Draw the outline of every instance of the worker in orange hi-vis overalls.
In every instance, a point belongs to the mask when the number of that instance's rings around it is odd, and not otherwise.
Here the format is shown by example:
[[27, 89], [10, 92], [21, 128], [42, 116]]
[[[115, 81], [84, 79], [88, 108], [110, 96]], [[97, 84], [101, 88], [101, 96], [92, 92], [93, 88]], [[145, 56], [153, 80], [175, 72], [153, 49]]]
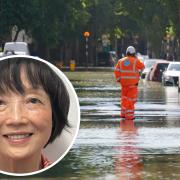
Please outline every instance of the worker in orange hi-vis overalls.
[[139, 71], [140, 71], [144, 69], [144, 63], [139, 60], [136, 56], [136, 51], [134, 47], [133, 46], [129, 46], [126, 51], [126, 57], [119, 59], [114, 71], [117, 83], [118, 82], [120, 82], [122, 88], [121, 89], [121, 117], [129, 120], [134, 119], [135, 119], [134, 112], [134, 105], [137, 100], [138, 90], [139, 89], [137, 89], [140, 76]]

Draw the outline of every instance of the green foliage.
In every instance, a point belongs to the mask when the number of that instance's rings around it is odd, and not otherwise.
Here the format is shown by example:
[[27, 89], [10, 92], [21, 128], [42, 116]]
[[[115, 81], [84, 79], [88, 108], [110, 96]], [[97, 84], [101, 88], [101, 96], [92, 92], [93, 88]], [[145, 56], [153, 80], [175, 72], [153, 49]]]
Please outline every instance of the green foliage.
[[35, 0], [29, 1], [21, 0], [15, 1], [11, 0], [7, 1], [5, 0], [1, 0], [0, 12], [1, 26], [1, 36], [5, 36], [10, 35], [10, 31], [13, 26], [17, 25], [19, 29], [25, 28], [29, 32], [32, 34], [32, 35], [38, 42], [47, 46], [54, 47], [58, 44], [59, 40], [65, 37], [69, 38], [81, 32], [79, 32], [83, 25], [87, 22], [89, 15], [86, 10], [87, 1], [83, 0], [80, 1], [78, 0], [73, 1], [69, 0], [60, 0], [62, 1], [56, 0], [53, 1], [49, 0]]
[[163, 3], [164, 1], [164, 6], [166, 7], [168, 15], [170, 20], [170, 24], [173, 26], [174, 30], [175, 33], [177, 37], [180, 37], [180, 1], [178, 0], [172, 0], [174, 1], [168, 0], [164, 0]]
[[2, 0], [0, 2], [0, 18], [1, 22], [0, 27], [0, 35], [1, 39], [5, 39], [10, 33], [13, 26], [16, 25], [20, 28], [18, 29], [27, 29], [30, 25], [29, 21], [32, 17], [31, 16], [31, 11], [30, 7], [32, 6], [32, 2], [30, 1], [21, 0], [17, 1], [9, 0], [10, 1]]
[[124, 34], [120, 28], [119, 27], [115, 27], [114, 32], [114, 34], [117, 39], [121, 39], [124, 35]]
[[19, 29], [25, 29], [34, 39], [37, 44], [43, 47], [53, 48], [57, 48], [60, 43], [67, 42], [72, 43], [76, 39], [82, 39], [82, 33], [86, 30], [90, 31], [92, 40], [95, 42], [100, 38], [103, 33], [108, 33], [119, 39], [137, 35], [137, 36], [142, 37], [145, 41], [149, 41], [153, 50], [158, 55], [158, 49], [160, 46], [161, 41], [166, 32], [166, 27], [172, 27], [174, 35], [178, 38], [180, 37], [180, 0], [110, 0], [52, 0], [33, 0], [29, 1], [21, 0], [13, 1], [15, 0], [0, 0], [0, 39], [1, 43], [10, 39], [11, 35], [11, 30], [14, 25], [17, 25]]

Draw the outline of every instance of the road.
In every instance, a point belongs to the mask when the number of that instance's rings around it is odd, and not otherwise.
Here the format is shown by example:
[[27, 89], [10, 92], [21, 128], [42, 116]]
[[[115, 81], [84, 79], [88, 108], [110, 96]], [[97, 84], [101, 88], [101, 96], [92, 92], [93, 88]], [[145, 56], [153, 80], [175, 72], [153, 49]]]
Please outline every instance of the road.
[[79, 132], [76, 140], [71, 150], [62, 161], [46, 174], [47, 176], [60, 177], [61, 180], [71, 179], [85, 180], [94, 179], [100, 180], [133, 179], [165, 180], [180, 179], [180, 139], [180, 96], [176, 87], [165, 87], [158, 83], [141, 81], [139, 85], [139, 95], [135, 113], [136, 117], [135, 121], [124, 121], [119, 117], [120, 111], [120, 87], [115, 81], [112, 72], [67, 72], [66, 74], [69, 78], [74, 86], [79, 98], [81, 109], [81, 123]]

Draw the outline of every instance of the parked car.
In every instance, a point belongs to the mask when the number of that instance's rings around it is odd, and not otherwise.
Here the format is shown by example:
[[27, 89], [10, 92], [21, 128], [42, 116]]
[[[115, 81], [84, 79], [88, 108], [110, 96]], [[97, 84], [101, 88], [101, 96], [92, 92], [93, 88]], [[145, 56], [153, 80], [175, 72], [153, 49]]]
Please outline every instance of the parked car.
[[4, 56], [12, 54], [16, 54], [21, 55], [19, 54], [24, 55], [28, 55], [30, 54], [29, 51], [27, 43], [23, 42], [6, 42], [4, 48], [3, 52], [3, 56]]
[[145, 79], [147, 74], [148, 74], [152, 67], [155, 63], [157, 60], [158, 59], [146, 59], [144, 62], [145, 67], [141, 74], [141, 79]]
[[165, 85], [170, 85], [177, 86], [179, 84], [180, 70], [180, 62], [170, 62], [168, 66], [166, 71], [163, 74], [162, 79], [162, 83]]
[[158, 62], [157, 60], [151, 69], [147, 76], [147, 80], [153, 81], [162, 82], [162, 77], [163, 73], [167, 68], [169, 64], [169, 61], [165, 60], [158, 60]]

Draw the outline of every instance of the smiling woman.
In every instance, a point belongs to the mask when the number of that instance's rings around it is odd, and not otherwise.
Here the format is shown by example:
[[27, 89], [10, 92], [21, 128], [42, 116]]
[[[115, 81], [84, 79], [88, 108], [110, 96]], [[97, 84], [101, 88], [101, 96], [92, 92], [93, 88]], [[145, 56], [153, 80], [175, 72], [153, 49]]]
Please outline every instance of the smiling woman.
[[[42, 60], [29, 58], [15, 55], [1, 60], [0, 63], [0, 169], [2, 172], [17, 173], [27, 173], [38, 172], [38, 171], [51, 166], [51, 162], [45, 157], [42, 151], [45, 147], [54, 142], [57, 137], [62, 134], [63, 130], [72, 128], [68, 120], [68, 116], [70, 109], [70, 99], [69, 90], [67, 90], [67, 85], [65, 85], [67, 79], [63, 80], [60, 77], [57, 73], [58, 71], [53, 65], [46, 63]], [[73, 135], [68, 147], [72, 146], [72, 142], [76, 135]], [[77, 122], [76, 130], [78, 127], [78, 120]]]

